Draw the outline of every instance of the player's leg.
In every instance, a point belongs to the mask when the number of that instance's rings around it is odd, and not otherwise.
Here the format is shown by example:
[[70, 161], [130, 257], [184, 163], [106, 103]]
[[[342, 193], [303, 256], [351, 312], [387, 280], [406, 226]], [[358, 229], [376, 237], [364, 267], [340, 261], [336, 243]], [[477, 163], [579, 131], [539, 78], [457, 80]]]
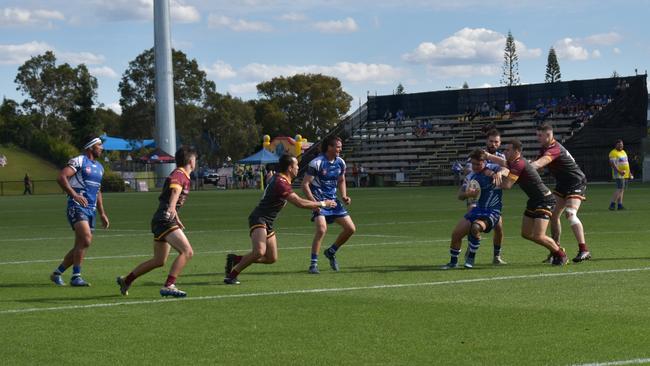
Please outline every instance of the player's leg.
[[90, 286], [81, 276], [81, 265], [88, 247], [89, 247], [92, 240], [91, 223], [92, 225], [91, 218], [78, 216], [77, 221], [72, 225], [75, 232], [75, 239], [74, 246], [65, 256], [62, 262], [52, 274], [50, 278], [56, 285], [64, 285], [61, 275], [65, 270], [71, 266], [73, 267], [73, 273], [71, 281], [71, 286]]
[[473, 268], [476, 254], [480, 246], [481, 233], [485, 231], [488, 225], [483, 219], [477, 219], [471, 223], [470, 230], [468, 236], [468, 253], [466, 257], [464, 267], [467, 268]]
[[315, 234], [312, 242], [310, 262], [309, 273], [315, 274], [319, 274], [318, 265], [318, 254], [319, 254], [322, 242], [327, 232], [327, 222], [325, 216], [321, 215], [315, 215], [313, 221], [315, 225]]
[[328, 259], [330, 263], [330, 267], [337, 272], [340, 268], [336, 259], [336, 254], [339, 248], [348, 241], [351, 236], [356, 232], [356, 227], [350, 216], [346, 215], [347, 216], [337, 217], [334, 221], [341, 226], [342, 230], [335, 241], [328, 249], [324, 251], [324, 254]]
[[501, 217], [494, 229], [493, 240], [493, 264], [498, 265], [503, 265], [508, 264], [501, 257], [501, 250], [504, 237], [503, 226], [503, 220]]
[[551, 235], [554, 241], [560, 246], [560, 240], [562, 231], [561, 224], [561, 216], [566, 204], [566, 200], [562, 197], [556, 194], [555, 197], [556, 201], [556, 205], [554, 209], [550, 220], [551, 230]]
[[622, 196], [620, 179], [615, 179], [616, 185], [616, 189], [613, 193], [610, 202], [609, 210], [615, 210], [618, 203], [622, 204]]
[[251, 232], [251, 236], [252, 250], [241, 258], [241, 260], [237, 263], [224, 280], [224, 283], [229, 284], [239, 284], [237, 277], [242, 271], [252, 264], [257, 262], [260, 258], [266, 255], [267, 245], [267, 229], [264, 227], [256, 227]]
[[627, 180], [625, 179], [620, 179], [620, 191], [617, 203], [618, 205], [618, 210], [624, 210], [623, 201], [624, 192], [627, 184]]
[[450, 269], [458, 267], [458, 259], [461, 252], [462, 241], [464, 237], [468, 235], [471, 227], [471, 222], [464, 218], [461, 218], [457, 224], [452, 232], [451, 237], [450, 250], [449, 248], [450, 258], [450, 262], [441, 268], [444, 269]]
[[552, 264], [562, 265], [567, 262], [566, 255], [552, 238], [545, 234], [549, 224], [549, 218], [539, 216], [535, 218], [525, 216], [522, 225], [522, 236], [525, 231], [527, 236], [526, 238], [548, 249], [552, 253], [553, 257]]
[[174, 285], [177, 278], [179, 277], [187, 263], [192, 259], [194, 253], [191, 245], [183, 230], [176, 230], [169, 233], [165, 238], [169, 245], [176, 250], [179, 254], [172, 264], [167, 281], [166, 280], [165, 286]]
[[591, 254], [587, 246], [585, 237], [583, 224], [578, 217], [578, 212], [582, 202], [581, 198], [576, 197], [574, 198], [568, 198], [566, 201], [565, 215], [571, 226], [571, 228], [578, 243], [578, 253], [574, 259], [573, 257], [573, 262], [581, 262], [591, 258]]
[[159, 240], [161, 241], [153, 240], [153, 257], [150, 259], [137, 265], [127, 276], [118, 277], [116, 281], [120, 287], [120, 292], [124, 295], [128, 295], [128, 290], [133, 282], [139, 277], [149, 272], [154, 269], [164, 266], [167, 260], [171, 246], [165, 241]]
[[266, 250], [264, 255], [258, 259], [256, 263], [267, 264], [272, 264], [276, 262], [278, 258], [277, 237], [274, 232], [270, 235], [267, 235], [266, 246]]

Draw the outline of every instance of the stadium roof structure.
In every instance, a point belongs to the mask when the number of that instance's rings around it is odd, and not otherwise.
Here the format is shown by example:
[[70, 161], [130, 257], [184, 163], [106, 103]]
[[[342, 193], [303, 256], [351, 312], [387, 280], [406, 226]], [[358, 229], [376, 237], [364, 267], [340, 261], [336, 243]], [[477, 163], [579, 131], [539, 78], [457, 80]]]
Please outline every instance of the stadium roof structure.
[[273, 163], [278, 163], [279, 159], [277, 155], [263, 148], [261, 150], [250, 156], [246, 158], [239, 160], [238, 163], [242, 164], [255, 165], [259, 165]]
[[153, 139], [137, 140], [128, 140], [118, 137], [114, 137], [104, 134], [99, 137], [102, 141], [103, 149], [107, 151], [133, 151], [138, 150], [144, 147], [148, 148], [152, 148], [156, 147], [156, 143]]

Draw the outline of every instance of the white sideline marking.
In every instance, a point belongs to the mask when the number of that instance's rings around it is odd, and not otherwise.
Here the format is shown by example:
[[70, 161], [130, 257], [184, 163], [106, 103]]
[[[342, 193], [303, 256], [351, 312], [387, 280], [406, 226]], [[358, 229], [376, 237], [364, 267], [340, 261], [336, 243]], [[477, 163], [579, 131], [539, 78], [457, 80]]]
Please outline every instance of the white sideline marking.
[[575, 364], [571, 366], [609, 366], [628, 365], [648, 363], [650, 363], [650, 358], [642, 358], [638, 359], [624, 360], [619, 361], [603, 362], [593, 363], [579, 364]]
[[[346, 247], [379, 246], [384, 245], [415, 244], [425, 244], [440, 242], [447, 242], [450, 240], [446, 238], [444, 239], [434, 239], [423, 241], [401, 241], [377, 243], [346, 244]], [[119, 259], [124, 258], [128, 258], [151, 257], [151, 253], [146, 254], [121, 255], [111, 256], [105, 256], [87, 257], [83, 260]], [[41, 263], [60, 262], [62, 259], [57, 259], [28, 260], [20, 261], [0, 262], [0, 265], [7, 265], [30, 264]], [[224, 250], [195, 252], [194, 254], [204, 255], [207, 254], [219, 254], [230, 253], [238, 251], [242, 251], [242, 249], [228, 249]], [[304, 246], [300, 247], [289, 247], [279, 248], [279, 251], [290, 250], [299, 250], [310, 249], [311, 247]]]
[[[367, 286], [348, 287], [338, 288], [322, 288], [249, 293], [218, 295], [185, 298], [183, 299], [165, 299], [103, 303], [80, 305], [72, 305], [55, 307], [29, 308], [6, 310], [0, 311], [0, 315], [7, 314], [16, 314], [42, 312], [51, 311], [70, 310], [112, 307], [126, 305], [131, 305], [154, 304], [167, 302], [184, 301], [194, 301], [215, 300], [239, 298], [292, 295], [346, 292], [356, 291], [389, 289], [419, 287], [449, 285], [478, 283], [485, 282], [556, 277], [575, 276], [595, 274], [624, 273], [644, 271], [650, 270], [650, 267], [635, 268], [573, 272], [553, 273], [546, 273], [526, 275], [506, 276], [490, 277], [470, 279], [415, 283], [399, 284], [387, 284]], [[594, 364], [597, 365], [609, 365], [607, 364]]]

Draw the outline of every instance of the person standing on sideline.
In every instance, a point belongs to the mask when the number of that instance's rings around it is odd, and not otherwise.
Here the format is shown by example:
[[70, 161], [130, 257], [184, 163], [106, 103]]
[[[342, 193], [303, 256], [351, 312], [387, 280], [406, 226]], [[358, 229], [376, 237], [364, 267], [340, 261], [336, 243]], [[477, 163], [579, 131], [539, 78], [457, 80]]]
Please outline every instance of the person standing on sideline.
[[28, 194], [32, 195], [33, 194], [32, 189], [32, 181], [28, 174], [26, 172], [24, 179], [24, 190], [23, 195]]
[[624, 190], [625, 190], [627, 184], [627, 180], [633, 178], [631, 174], [630, 167], [627, 155], [624, 149], [624, 142], [620, 139], [615, 142], [615, 147], [609, 154], [609, 164], [612, 169], [612, 176], [616, 183], [616, 189], [613, 193], [609, 208], [609, 210], [624, 210], [623, 201]]

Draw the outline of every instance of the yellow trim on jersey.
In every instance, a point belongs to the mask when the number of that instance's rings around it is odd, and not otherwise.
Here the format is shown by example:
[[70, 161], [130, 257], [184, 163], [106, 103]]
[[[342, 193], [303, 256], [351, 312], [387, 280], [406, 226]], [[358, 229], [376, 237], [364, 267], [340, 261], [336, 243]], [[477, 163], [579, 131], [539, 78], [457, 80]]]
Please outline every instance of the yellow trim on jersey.
[[175, 225], [166, 230], [161, 234], [159, 236], [155, 237], [154, 238], [155, 241], [163, 241], [164, 237], [173, 231], [180, 229], [181, 228], [177, 225]]
[[545, 159], [547, 160], [547, 164], [552, 162], [553, 160], [553, 158], [552, 157], [548, 155], [541, 156], [539, 160]]
[[181, 190], [184, 188], [179, 184], [173, 183], [169, 185], [169, 188], [172, 189], [177, 188]]
[[509, 173], [507, 177], [509, 179], [513, 181], [514, 182], [516, 182], [518, 180], [519, 176], [512, 173]]

